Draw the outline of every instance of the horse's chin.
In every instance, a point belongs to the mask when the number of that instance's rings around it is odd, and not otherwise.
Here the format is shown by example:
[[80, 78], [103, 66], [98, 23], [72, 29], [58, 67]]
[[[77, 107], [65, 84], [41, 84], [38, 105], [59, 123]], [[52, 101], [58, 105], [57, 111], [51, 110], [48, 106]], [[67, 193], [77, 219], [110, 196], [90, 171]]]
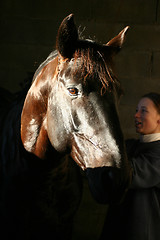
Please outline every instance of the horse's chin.
[[79, 166], [82, 170], [85, 170], [86, 168], [86, 166], [81, 155], [80, 154], [78, 150], [75, 146], [72, 146], [72, 149], [71, 156], [74, 160]]

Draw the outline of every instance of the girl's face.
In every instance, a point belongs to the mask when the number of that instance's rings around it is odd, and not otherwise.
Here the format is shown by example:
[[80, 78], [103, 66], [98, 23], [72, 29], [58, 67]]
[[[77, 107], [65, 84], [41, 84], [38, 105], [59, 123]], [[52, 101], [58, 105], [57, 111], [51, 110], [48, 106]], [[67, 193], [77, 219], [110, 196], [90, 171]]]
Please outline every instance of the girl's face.
[[143, 135], [156, 133], [160, 133], [160, 114], [158, 113], [156, 108], [153, 102], [148, 98], [142, 98], [139, 102], [136, 110], [135, 117], [135, 122], [136, 132], [141, 134]]

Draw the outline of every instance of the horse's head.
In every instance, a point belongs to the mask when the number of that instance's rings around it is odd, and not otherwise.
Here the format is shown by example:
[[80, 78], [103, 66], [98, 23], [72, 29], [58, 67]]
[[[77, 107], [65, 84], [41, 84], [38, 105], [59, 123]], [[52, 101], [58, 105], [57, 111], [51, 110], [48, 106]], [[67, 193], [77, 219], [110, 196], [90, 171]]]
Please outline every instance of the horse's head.
[[22, 141], [26, 150], [32, 152], [40, 158], [45, 158], [45, 154], [47, 150], [47, 145], [50, 144], [59, 152], [65, 152], [69, 150], [74, 160], [80, 165], [82, 169], [106, 166], [110, 167], [121, 168], [127, 166], [124, 148], [124, 144], [117, 112], [117, 103], [119, 99], [121, 91], [120, 83], [116, 78], [112, 70], [112, 59], [115, 53], [119, 51], [124, 41], [126, 32], [128, 27], [124, 28], [118, 35], [106, 44], [101, 45], [89, 40], [79, 40], [78, 33], [73, 18], [72, 14], [65, 18], [60, 26], [57, 37], [57, 48], [58, 54], [54, 56], [50, 55], [47, 61], [42, 64], [35, 75], [33, 83], [27, 95], [22, 114], [21, 129]]

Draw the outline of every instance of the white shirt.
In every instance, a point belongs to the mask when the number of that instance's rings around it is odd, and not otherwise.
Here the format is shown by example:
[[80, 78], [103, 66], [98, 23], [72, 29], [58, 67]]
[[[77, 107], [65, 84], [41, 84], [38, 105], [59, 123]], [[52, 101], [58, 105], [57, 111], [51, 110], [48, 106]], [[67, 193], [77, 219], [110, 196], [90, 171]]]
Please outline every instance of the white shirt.
[[160, 133], [155, 133], [153, 134], [141, 135], [140, 140], [142, 142], [147, 142], [145, 143], [150, 142], [151, 142], [160, 140]]

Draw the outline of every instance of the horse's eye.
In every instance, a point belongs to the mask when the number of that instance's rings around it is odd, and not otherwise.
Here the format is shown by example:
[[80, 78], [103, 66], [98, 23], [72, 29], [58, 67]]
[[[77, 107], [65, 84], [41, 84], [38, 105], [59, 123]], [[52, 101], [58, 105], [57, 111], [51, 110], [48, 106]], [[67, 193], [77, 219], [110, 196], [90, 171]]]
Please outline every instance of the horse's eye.
[[71, 96], [75, 96], [78, 95], [78, 89], [76, 88], [68, 88], [69, 93]]

